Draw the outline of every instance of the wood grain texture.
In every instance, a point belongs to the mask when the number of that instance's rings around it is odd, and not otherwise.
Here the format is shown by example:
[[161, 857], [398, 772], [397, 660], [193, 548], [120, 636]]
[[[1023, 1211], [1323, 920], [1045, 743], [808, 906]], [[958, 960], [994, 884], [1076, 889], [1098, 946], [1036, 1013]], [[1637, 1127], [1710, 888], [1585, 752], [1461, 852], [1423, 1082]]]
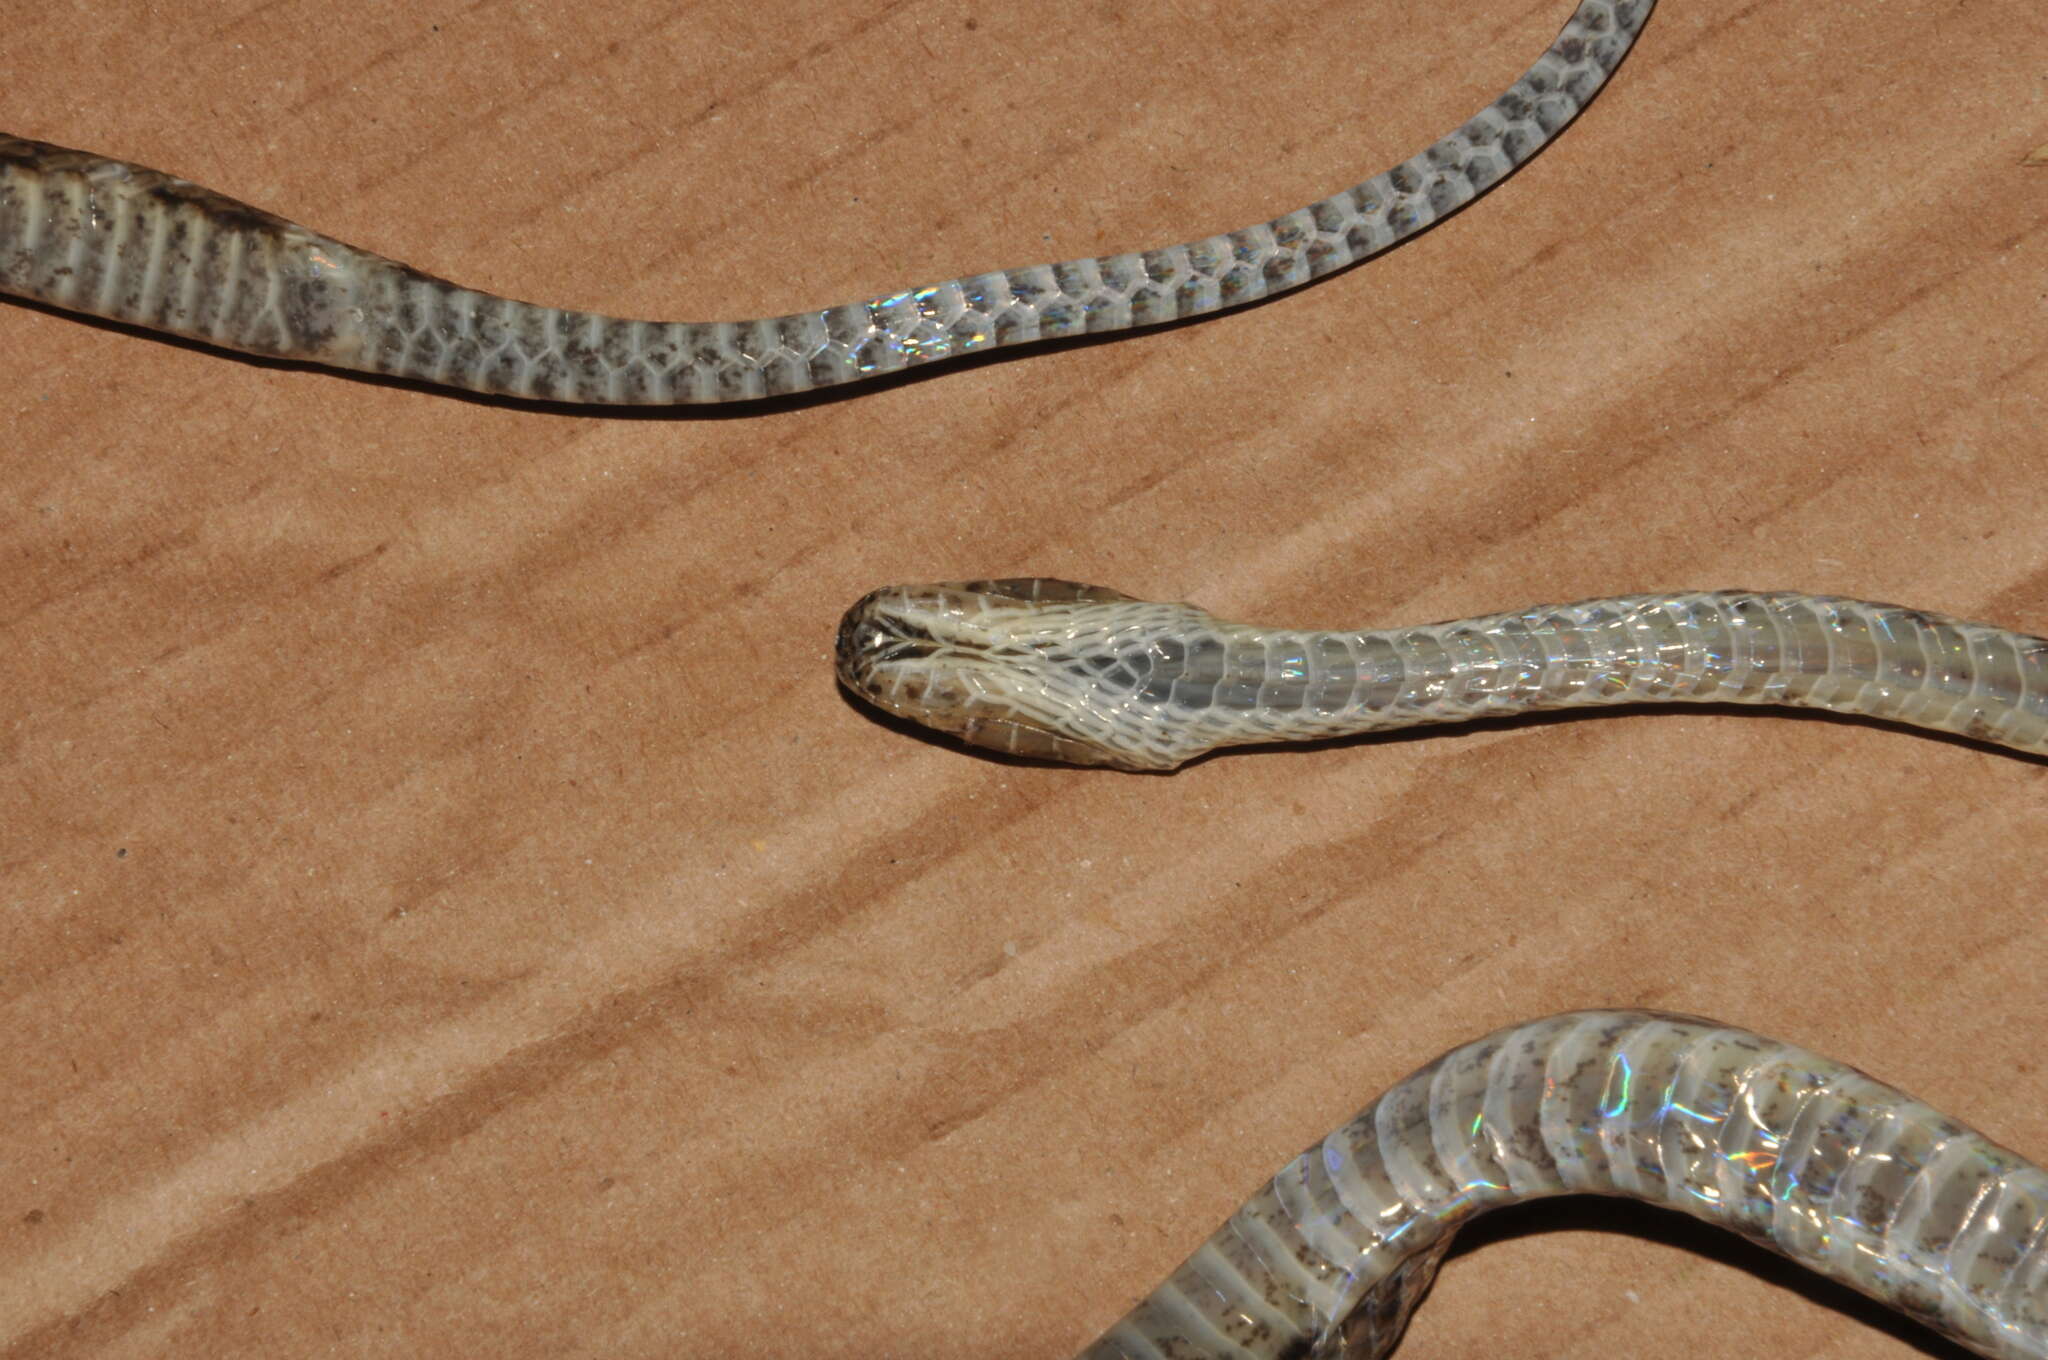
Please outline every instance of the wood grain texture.
[[[1240, 315], [738, 418], [603, 418], [515, 409], [215, 355], [14, 305], [0, 307], [0, 392], [14, 435], [0, 502], [0, 1035], [0, 1355], [1065, 1355], [1151, 1286], [1282, 1160], [1425, 1057], [1501, 1024], [1577, 1005], [1704, 1011], [1854, 1063], [2037, 1159], [2048, 1154], [2040, 890], [2048, 860], [2048, 766], [1845, 721], [1711, 712], [1546, 721], [1209, 761], [1167, 780], [1020, 767], [973, 759], [878, 726], [832, 688], [832, 628], [847, 603], [884, 581], [1049, 573], [1306, 625], [1467, 615], [1555, 599], [1739, 581], [1889, 600], [2040, 632], [2047, 624], [2048, 179], [2022, 162], [2048, 135], [2038, 69], [2048, 16], [2017, 6], [1670, 3], [1589, 116], [1477, 208], [1361, 270]], [[997, 264], [1115, 249], [1253, 219], [1420, 146], [1496, 92], [1555, 31], [1563, 5], [1338, 3], [1244, 18], [1224, 5], [1046, 3], [1005, 15], [948, 3], [539, 7], [365, 4], [344, 28], [323, 7], [235, 3], [145, 17], [0, 2], [12, 54], [0, 127], [171, 169], [434, 272], [546, 302], [640, 314], [751, 315]], [[1855, 1360], [1951, 1353], [1742, 1253], [1636, 1213], [1534, 1211], [1449, 1263], [1401, 1358], [1480, 1354], [1745, 1356], [1761, 1334], [1783, 1355]], [[764, 224], [790, 215], [837, 223], [836, 244], [798, 256]], [[1429, 92], [1394, 102], [1366, 66]]]

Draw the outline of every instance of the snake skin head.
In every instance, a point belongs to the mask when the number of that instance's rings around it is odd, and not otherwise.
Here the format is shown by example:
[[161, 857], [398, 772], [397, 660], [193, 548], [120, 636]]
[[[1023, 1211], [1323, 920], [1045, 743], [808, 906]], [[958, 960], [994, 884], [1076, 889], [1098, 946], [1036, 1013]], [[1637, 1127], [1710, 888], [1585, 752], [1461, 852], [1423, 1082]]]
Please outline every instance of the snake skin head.
[[1172, 689], [1193, 670], [1189, 639], [1208, 636], [1220, 627], [1205, 611], [1188, 604], [1148, 604], [1108, 589], [1043, 577], [890, 587], [872, 592], [846, 612], [837, 637], [837, 670], [842, 684], [871, 704], [974, 745], [1021, 757], [1138, 770], [1171, 770], [1211, 745], [1188, 724], [1159, 724], [1152, 715], [1176, 700]]

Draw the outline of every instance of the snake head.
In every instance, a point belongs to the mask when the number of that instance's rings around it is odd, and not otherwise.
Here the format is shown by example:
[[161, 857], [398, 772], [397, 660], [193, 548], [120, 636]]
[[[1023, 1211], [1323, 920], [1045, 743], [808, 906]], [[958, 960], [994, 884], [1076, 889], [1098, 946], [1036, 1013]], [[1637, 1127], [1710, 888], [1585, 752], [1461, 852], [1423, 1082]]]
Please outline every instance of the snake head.
[[849, 690], [877, 707], [983, 748], [1027, 758], [1138, 770], [1170, 770], [1210, 745], [1182, 725], [1158, 721], [1176, 680], [1187, 675], [1191, 637], [1205, 636], [1218, 627], [1207, 613], [1192, 605], [1145, 603], [1109, 589], [1046, 577], [887, 587], [864, 596], [843, 618], [837, 638], [837, 675]]

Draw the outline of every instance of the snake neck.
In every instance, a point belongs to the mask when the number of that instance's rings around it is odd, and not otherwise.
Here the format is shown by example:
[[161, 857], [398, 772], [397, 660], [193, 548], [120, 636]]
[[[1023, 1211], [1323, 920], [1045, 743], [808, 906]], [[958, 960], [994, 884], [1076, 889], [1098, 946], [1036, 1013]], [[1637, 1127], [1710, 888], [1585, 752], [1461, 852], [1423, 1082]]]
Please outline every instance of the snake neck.
[[1218, 625], [1149, 648], [1150, 668], [1133, 696], [1189, 729], [1188, 746], [1215, 746], [1344, 736], [1406, 726], [1563, 708], [1650, 702], [1712, 702], [1810, 707], [1899, 721], [2029, 750], [2048, 750], [2048, 641], [1900, 607], [1797, 594], [1726, 591], [1612, 598], [1398, 630], [1307, 632]]

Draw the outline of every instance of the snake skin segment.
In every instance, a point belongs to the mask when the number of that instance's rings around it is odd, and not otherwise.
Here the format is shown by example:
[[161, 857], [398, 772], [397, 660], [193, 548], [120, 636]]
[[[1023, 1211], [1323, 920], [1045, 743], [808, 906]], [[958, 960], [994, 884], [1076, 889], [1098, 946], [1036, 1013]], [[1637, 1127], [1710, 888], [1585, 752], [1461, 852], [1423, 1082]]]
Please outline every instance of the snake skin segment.
[[1911, 1316], [1984, 1356], [2023, 1360], [2048, 1358], [2048, 1173], [1919, 1102], [1840, 1063], [1712, 1021], [1637, 1011], [1585, 1011], [1533, 1021], [1462, 1046], [1415, 1073], [1284, 1168], [1157, 1289], [1081, 1354], [1081, 1360], [1338, 1360], [1378, 1360], [1390, 1353], [1459, 1226], [1498, 1205], [1565, 1193], [1617, 1195], [1671, 1207], [1744, 1236]]
[[1655, 0], [1585, 0], [1549, 49], [1491, 106], [1424, 152], [1359, 185], [1257, 226], [1167, 248], [975, 275], [833, 307], [772, 318], [714, 323], [633, 321], [518, 302], [460, 287], [157, 171], [0, 134], [0, 291], [237, 350], [498, 395], [589, 404], [705, 404], [804, 392], [1002, 346], [1147, 326], [1217, 311], [1289, 289], [1378, 253], [1467, 203], [1507, 176], [1579, 113], [1631, 46]]
[[1168, 770], [1220, 746], [1318, 739], [1541, 710], [1652, 702], [1712, 702], [1821, 708], [1943, 731], [2028, 752], [2048, 754], [2048, 640], [1891, 605], [1801, 594], [1730, 591], [1617, 597], [1396, 630], [1310, 633], [1225, 623], [1193, 605], [1146, 603], [1105, 588], [1034, 578], [886, 588], [859, 600], [840, 623], [836, 659], [842, 684], [880, 708], [986, 748], [1025, 757], [1138, 770]]

